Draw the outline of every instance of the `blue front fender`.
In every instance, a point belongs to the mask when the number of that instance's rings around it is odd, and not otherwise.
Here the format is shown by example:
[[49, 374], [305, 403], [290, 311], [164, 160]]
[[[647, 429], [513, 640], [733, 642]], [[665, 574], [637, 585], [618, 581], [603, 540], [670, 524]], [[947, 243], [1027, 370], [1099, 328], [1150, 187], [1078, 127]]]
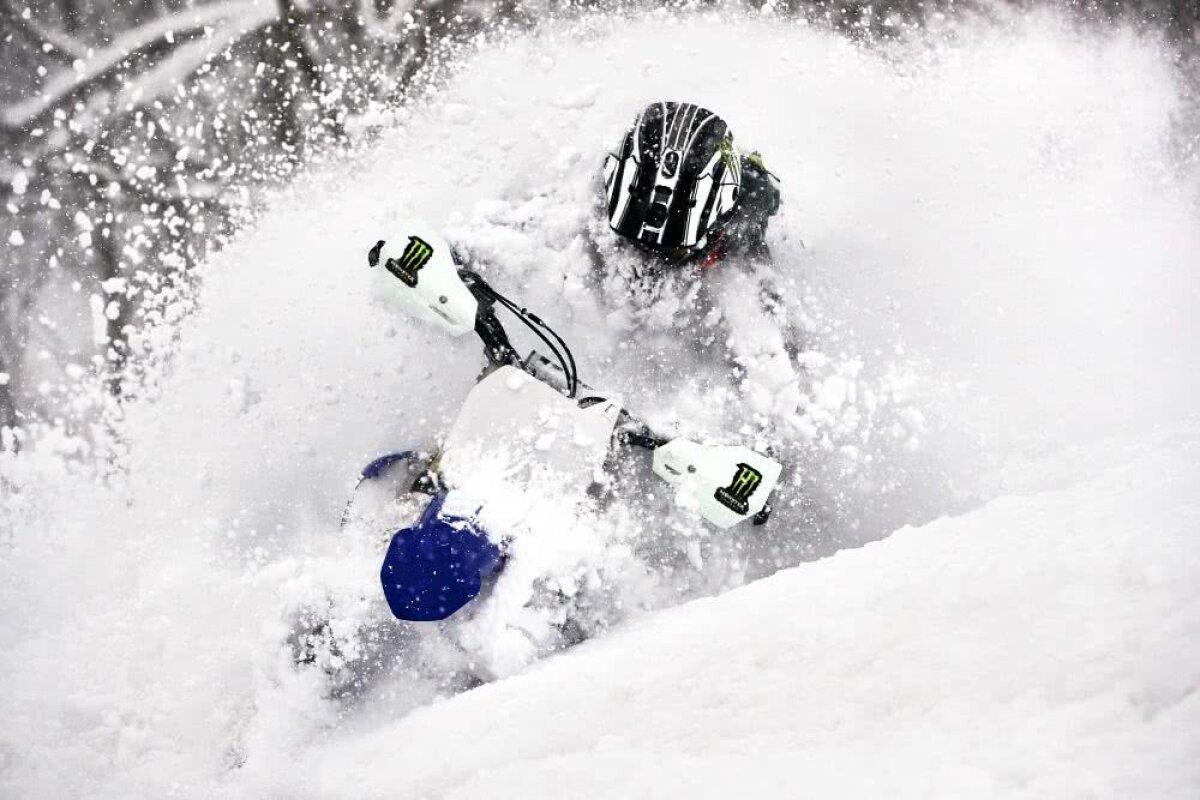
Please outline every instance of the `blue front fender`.
[[400, 530], [393, 536], [381, 569], [383, 591], [392, 612], [397, 618], [410, 621], [436, 621], [450, 617], [480, 593], [483, 579], [497, 571], [503, 563], [503, 553], [473, 521], [441, 513], [447, 493], [443, 490], [433, 498], [416, 525]]

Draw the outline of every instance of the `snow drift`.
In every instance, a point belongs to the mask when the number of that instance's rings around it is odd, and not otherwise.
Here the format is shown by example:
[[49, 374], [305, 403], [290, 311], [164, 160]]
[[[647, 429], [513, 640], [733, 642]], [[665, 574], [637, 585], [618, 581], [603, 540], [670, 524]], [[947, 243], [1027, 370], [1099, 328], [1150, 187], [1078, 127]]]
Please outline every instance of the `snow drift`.
[[[612, 793], [733, 789], [721, 763], [753, 791], [780, 787], [788, 754], [797, 754], [791, 780], [847, 796], [881, 787], [917, 791], [1185, 796], [1198, 779], [1184, 756], [1196, 753], [1194, 634], [1195, 433], [1187, 421], [1198, 381], [1196, 182], [1170, 157], [1171, 128], [1183, 102], [1171, 68], [1152, 43], [1124, 33], [1075, 33], [1048, 17], [956, 31], [944, 41], [868, 50], [830, 34], [772, 20], [655, 14], [640, 19], [595, 18], [481, 46], [428, 101], [403, 110], [367, 151], [315, 171], [276, 199], [260, 224], [208, 265], [197, 313], [150, 336], [174, 355], [121, 423], [120, 474], [106, 484], [35, 450], [4, 461], [6, 548], [0, 568], [0, 791], [7, 795], [333, 795], [545, 791], [554, 777], [610, 776]], [[396, 721], [447, 691], [446, 685], [393, 668], [352, 699], [332, 700], [320, 670], [294, 670], [285, 643], [296, 611], [335, 602], [347, 628], [377, 613], [377, 543], [337, 538], [337, 519], [357, 469], [379, 452], [428, 443], [459, 404], [482, 362], [475, 344], [445, 340], [373, 303], [363, 256], [381, 232], [419, 217], [455, 238], [495, 285], [542, 313], [574, 346], [585, 381], [619, 388], [631, 408], [682, 433], [776, 437], [794, 472], [789, 494], [768, 531], [728, 540], [672, 519], [654, 571], [626, 557], [655, 518], [637, 515], [569, 528], [538, 568], [592, 559], [627, 608], [649, 610], [698, 597], [1000, 497], [984, 509], [639, 622], [519, 676]], [[650, 303], [590, 270], [586, 230], [619, 268], [592, 216], [599, 163], [639, 105], [665, 94], [716, 107], [783, 178], [784, 208], [771, 233], [782, 306], [776, 319], [761, 316], [756, 283], [732, 269], [711, 277], [741, 352], [769, 351], [781, 320], [805, 333], [804, 351], [785, 364], [753, 363], [736, 391], [721, 360], [698, 355], [676, 336], [669, 295]], [[478, 636], [492, 674], [520, 672], [531, 659], [503, 615]], [[436, 744], [506, 720], [467, 760], [438, 769]], [[1112, 751], [1139, 758], [1126, 773]]]
[[415, 712], [397, 723], [350, 733], [316, 753], [303, 752], [304, 774], [285, 777], [267, 772], [249, 778], [250, 793], [323, 796], [502, 797], [758, 797], [808, 795], [842, 797], [1191, 797], [1200, 780], [1200, 607], [1200, 554], [1193, 544], [1200, 525], [1200, 432], [1193, 429], [1135, 448], [1127, 464], [1066, 490], [997, 500], [975, 512], [900, 531], [889, 539], [775, 576], [721, 597], [667, 611], [573, 650], [528, 673]]

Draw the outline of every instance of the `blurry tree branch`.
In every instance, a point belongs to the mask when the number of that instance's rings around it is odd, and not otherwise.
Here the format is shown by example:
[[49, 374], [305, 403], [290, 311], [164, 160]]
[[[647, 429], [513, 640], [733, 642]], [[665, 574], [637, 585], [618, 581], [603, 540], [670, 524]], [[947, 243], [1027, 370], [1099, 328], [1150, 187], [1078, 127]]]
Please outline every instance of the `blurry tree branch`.
[[243, 2], [237, 1], [190, 9], [140, 26], [122, 35], [109, 47], [95, 53], [73, 69], [60, 72], [39, 94], [5, 109], [0, 116], [0, 124], [10, 129], [26, 129], [45, 124], [55, 111], [70, 107], [102, 89], [116, 89], [142, 74], [146, 74], [189, 41], [212, 36], [215, 24], [231, 25], [243, 33], [253, 30], [275, 18], [271, 6], [265, 2]]
[[[46, 78], [36, 88], [0, 105], [0, 200], [9, 212], [0, 223], [0, 293], [0, 428], [20, 422], [23, 408], [40, 407], [63, 374], [89, 370], [115, 395], [124, 395], [123, 377], [145, 351], [145, 340], [135, 339], [141, 320], [163, 316], [164, 303], [191, 280], [186, 272], [216, 237], [230, 230], [248, 184], [282, 179], [305, 160], [308, 141], [343, 140], [345, 115], [377, 99], [395, 100], [440, 38], [492, 11], [458, 0], [353, 0], [147, 0], [108, 7], [69, 0], [45, 0], [38, 9], [22, 9], [18, 0], [0, 0], [0, 25], [12, 34], [4, 42]], [[59, 313], [92, 322], [57, 327], [51, 318]], [[39, 311], [53, 296], [74, 306]]]
[[314, 97], [320, 97], [326, 94], [325, 83], [318, 69], [304, 37], [302, 18], [293, 0], [277, 0], [279, 16], [286, 39], [301, 74], [307, 83], [307, 87]]
[[412, 12], [413, 7], [408, 3], [394, 3], [388, 11], [380, 11], [373, 0], [358, 0], [357, 9], [357, 20], [370, 35], [386, 40], [399, 41], [406, 35], [399, 29], [407, 16], [410, 25], [413, 19]]
[[304, 35], [303, 17], [297, 8], [294, 0], [277, 0], [281, 25], [286, 41], [286, 45], [311, 97], [315, 100], [322, 113], [323, 121], [328, 121], [331, 125], [331, 133], [339, 137], [342, 132], [340, 121], [336, 118], [328, 119], [327, 99], [329, 95], [328, 89]]
[[19, 13], [10, 0], [0, 0], [0, 19], [21, 36], [31, 45], [43, 53], [59, 62], [69, 66], [76, 60], [86, 57], [88, 48], [66, 33], [57, 31], [36, 21], [28, 10]]

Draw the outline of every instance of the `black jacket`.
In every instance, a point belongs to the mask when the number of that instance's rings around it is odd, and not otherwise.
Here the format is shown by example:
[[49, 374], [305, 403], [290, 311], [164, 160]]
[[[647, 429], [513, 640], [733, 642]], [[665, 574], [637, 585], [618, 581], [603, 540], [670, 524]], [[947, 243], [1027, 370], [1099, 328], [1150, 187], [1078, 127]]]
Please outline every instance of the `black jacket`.
[[765, 240], [769, 218], [777, 212], [781, 203], [777, 179], [766, 168], [758, 152], [742, 157], [742, 185], [740, 199], [733, 212], [710, 236], [710, 246], [708, 251], [698, 257], [704, 266], [713, 266], [721, 259], [730, 256], [745, 256], [758, 259], [770, 259], [770, 252]]

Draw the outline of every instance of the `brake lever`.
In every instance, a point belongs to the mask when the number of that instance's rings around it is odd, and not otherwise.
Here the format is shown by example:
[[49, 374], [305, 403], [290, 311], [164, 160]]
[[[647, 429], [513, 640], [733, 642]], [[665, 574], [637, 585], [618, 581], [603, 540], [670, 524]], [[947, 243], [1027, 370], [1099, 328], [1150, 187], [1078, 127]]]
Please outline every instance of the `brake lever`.
[[772, 515], [775, 492], [773, 491], [768, 497], [764, 506], [760, 511], [756, 513], [752, 519], [752, 525], [756, 527], [766, 525]]

